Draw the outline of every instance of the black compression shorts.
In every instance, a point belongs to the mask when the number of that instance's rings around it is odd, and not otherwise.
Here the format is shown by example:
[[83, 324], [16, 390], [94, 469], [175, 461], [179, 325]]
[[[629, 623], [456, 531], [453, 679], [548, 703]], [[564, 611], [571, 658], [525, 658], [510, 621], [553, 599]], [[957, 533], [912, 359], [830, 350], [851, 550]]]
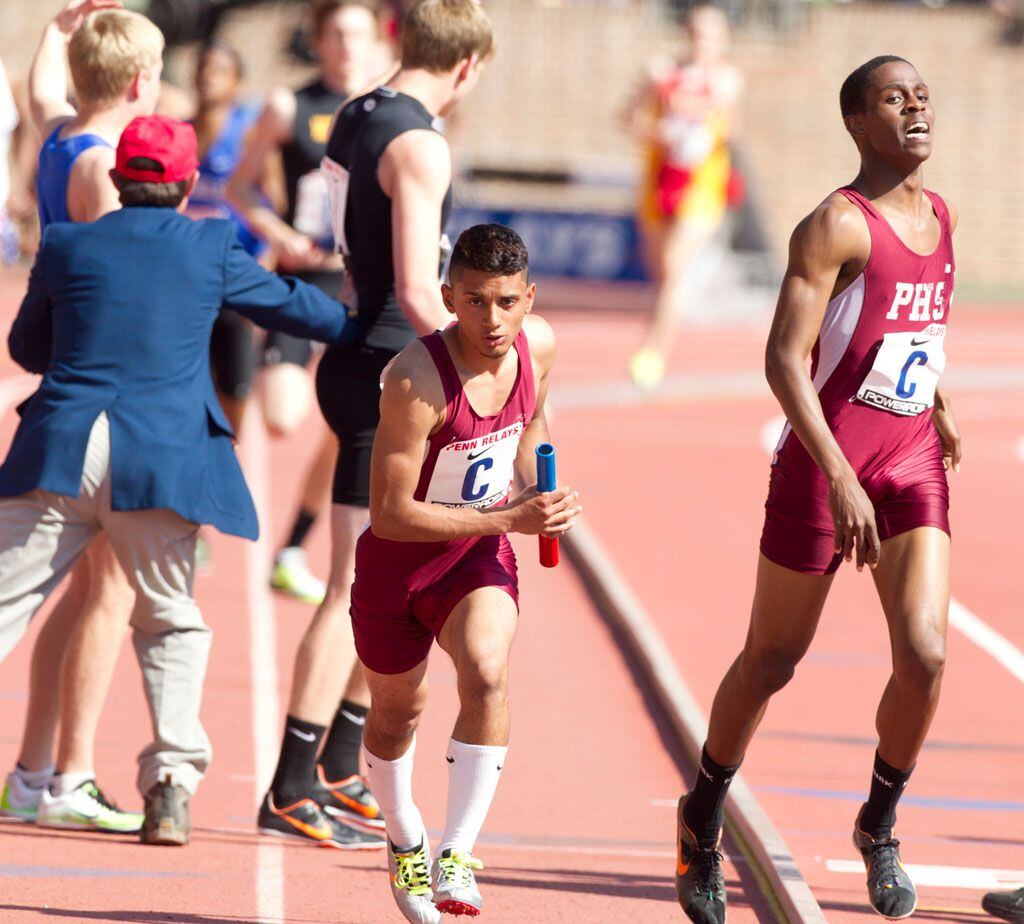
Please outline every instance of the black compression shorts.
[[335, 471], [332, 494], [332, 503], [369, 507], [370, 460], [375, 433], [379, 422], [380, 376], [385, 366], [396, 354], [390, 351], [352, 345], [344, 347], [331, 346], [325, 352], [317, 368], [316, 389], [320, 408], [328, 424], [339, 439], [340, 449]]
[[210, 349], [211, 372], [218, 392], [236, 400], [243, 400], [247, 398], [251, 390], [256, 364], [256, 352], [254, 344], [252, 326], [248, 320], [232, 311], [222, 311], [215, 321], [211, 332]]

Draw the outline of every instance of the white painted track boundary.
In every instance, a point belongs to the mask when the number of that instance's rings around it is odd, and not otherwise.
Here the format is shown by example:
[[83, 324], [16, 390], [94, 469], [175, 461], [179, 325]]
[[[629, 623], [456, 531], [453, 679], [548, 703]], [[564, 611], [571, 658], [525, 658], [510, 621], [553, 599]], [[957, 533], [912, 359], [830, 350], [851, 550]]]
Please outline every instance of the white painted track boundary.
[[[598, 608], [634, 659], [650, 689], [657, 697], [671, 723], [670, 734], [697, 767], [707, 730], [707, 720], [694, 696], [682, 677], [664, 639], [627, 583], [585, 523], [580, 523], [561, 542]], [[788, 848], [741, 776], [733, 780], [726, 806], [727, 822], [730, 832], [740, 843], [778, 917], [788, 924], [824, 924], [826, 918], [799, 870]]]
[[[246, 602], [250, 629], [250, 672], [255, 779], [254, 807], [264, 797], [274, 771], [277, 753], [279, 722], [277, 647], [275, 615], [267, 580], [267, 571], [271, 553], [263, 530], [257, 542], [246, 542], [245, 551]], [[254, 885], [257, 921], [261, 924], [279, 924], [285, 920], [284, 865], [283, 845], [262, 836], [258, 841]], [[246, 422], [246, 437], [241, 446], [247, 480], [258, 512], [264, 520], [268, 494], [268, 441], [260, 415], [250, 407]]]
[[1008, 639], [987, 624], [956, 599], [951, 599], [949, 610], [949, 623], [998, 662], [1017, 679], [1024, 684], [1024, 653]]

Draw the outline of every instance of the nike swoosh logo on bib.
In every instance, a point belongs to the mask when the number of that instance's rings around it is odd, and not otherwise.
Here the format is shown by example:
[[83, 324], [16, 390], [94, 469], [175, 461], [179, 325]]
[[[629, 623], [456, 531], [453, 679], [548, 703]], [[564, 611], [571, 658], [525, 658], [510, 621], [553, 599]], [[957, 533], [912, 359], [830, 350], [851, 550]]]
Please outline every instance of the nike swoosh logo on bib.
[[478, 458], [484, 454], [490, 451], [492, 447], [488, 446], [488, 447], [477, 452], [468, 454], [466, 457], [468, 461], [472, 461]]

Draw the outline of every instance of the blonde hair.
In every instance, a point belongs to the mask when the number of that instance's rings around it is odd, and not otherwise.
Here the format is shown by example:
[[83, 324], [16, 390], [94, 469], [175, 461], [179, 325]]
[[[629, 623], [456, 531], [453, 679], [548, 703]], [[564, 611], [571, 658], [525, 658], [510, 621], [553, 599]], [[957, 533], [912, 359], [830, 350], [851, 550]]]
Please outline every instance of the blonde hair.
[[93, 13], [73, 35], [68, 46], [68, 57], [72, 80], [79, 98], [93, 102], [106, 102], [123, 95], [137, 74], [153, 67], [161, 61], [164, 47], [163, 34], [149, 19], [135, 12], [115, 9]]
[[403, 68], [428, 70], [433, 73], [444, 73], [453, 69], [462, 61], [476, 54], [482, 61], [490, 57], [494, 50], [494, 38], [490, 22], [478, 0], [420, 0], [407, 11], [401, 30], [401, 64]]

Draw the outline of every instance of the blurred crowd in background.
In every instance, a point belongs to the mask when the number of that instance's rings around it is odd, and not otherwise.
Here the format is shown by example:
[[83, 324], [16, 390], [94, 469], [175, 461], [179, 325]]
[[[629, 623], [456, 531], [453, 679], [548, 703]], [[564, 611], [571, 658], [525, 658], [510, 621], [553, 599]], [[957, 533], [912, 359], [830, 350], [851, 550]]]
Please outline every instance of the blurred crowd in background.
[[[855, 153], [841, 125], [836, 98], [842, 76], [872, 54], [897, 53], [911, 59], [931, 85], [938, 116], [937, 148], [926, 179], [962, 208], [962, 291], [974, 297], [1011, 298], [1023, 283], [1013, 242], [1024, 237], [1024, 193], [1005, 188], [998, 178], [1015, 165], [1022, 127], [1004, 120], [1005, 101], [982, 87], [1011, 86], [1024, 75], [1018, 44], [1024, 35], [1020, 0], [942, 3], [810, 3], [805, 0], [734, 0], [719, 5], [719, 54], [739, 76], [720, 134], [728, 149], [728, 212], [707, 239], [680, 245], [705, 255], [682, 288], [681, 311], [697, 318], [763, 313], [769, 306], [789, 228], [828, 191], [851, 179]], [[511, 222], [542, 258], [541, 275], [630, 284], [665, 280], [651, 232], [651, 143], [642, 123], [667, 85], [693, 55], [693, 33], [686, 25], [692, 4], [673, 0], [492, 0], [487, 4], [500, 40], [497, 56], [476, 94], [448, 128], [459, 172], [452, 232], [485, 217]], [[128, 5], [152, 17], [168, 37], [165, 110], [186, 118], [195, 113], [197, 56], [204, 43], [215, 37], [237, 50], [240, 64], [238, 100], [257, 109], [273, 86], [297, 87], [313, 72], [314, 60], [305, 0], [129, 0]], [[59, 7], [58, 1], [8, 0], [0, 10], [1, 51], [14, 99], [0, 87], [0, 144], [9, 143], [12, 171], [1, 242], [7, 261], [19, 252], [13, 229], [20, 229], [20, 252], [27, 258], [35, 251], [31, 173], [38, 142], [18, 110], [30, 54], [45, 20]], [[380, 3], [380, 62], [387, 61], [401, 14], [401, 0]], [[999, 137], [979, 146], [974, 135], [981, 124], [1001, 124]]]

